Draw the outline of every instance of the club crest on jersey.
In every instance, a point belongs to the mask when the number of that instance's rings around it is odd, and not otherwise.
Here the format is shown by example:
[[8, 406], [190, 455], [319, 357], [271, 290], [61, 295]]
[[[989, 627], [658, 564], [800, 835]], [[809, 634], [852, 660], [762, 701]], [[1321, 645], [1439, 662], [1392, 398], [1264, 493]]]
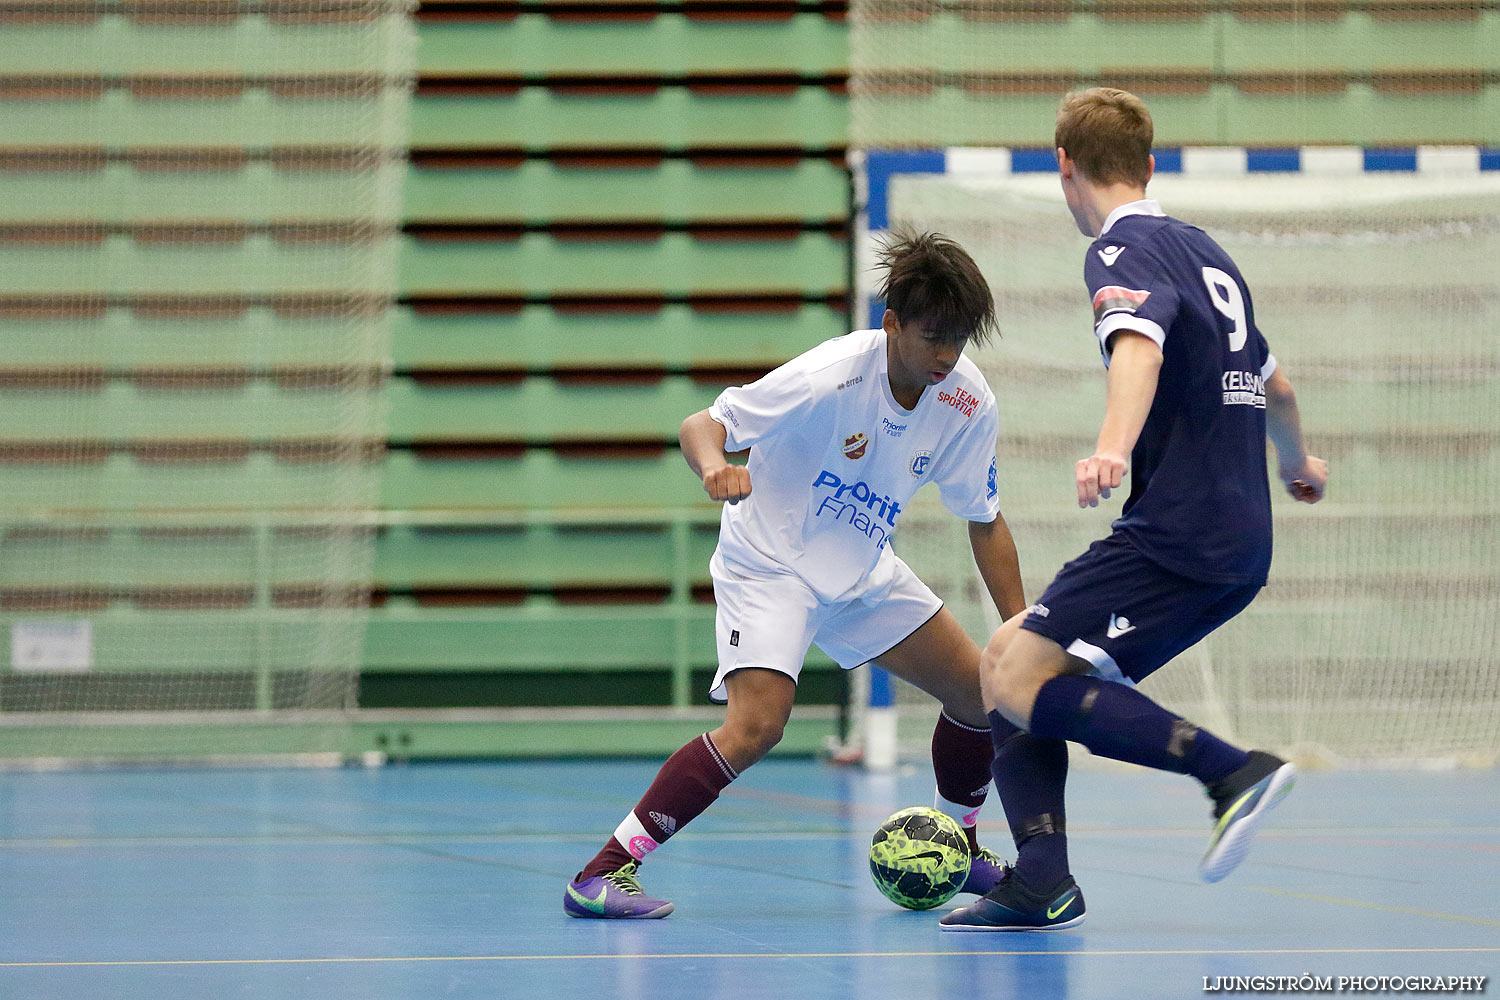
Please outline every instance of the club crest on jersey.
[[841, 449], [845, 457], [851, 460], [857, 460], [863, 457], [866, 452], [868, 440], [865, 434], [860, 431], [846, 438]]
[[1095, 323], [1099, 322], [1107, 314], [1120, 311], [1135, 312], [1150, 296], [1150, 291], [1132, 289], [1113, 285], [1100, 288], [1094, 295], [1092, 299]]
[[920, 451], [915, 454], [910, 466], [910, 472], [912, 476], [919, 478], [923, 476], [929, 469], [931, 461], [931, 452], [927, 451]]

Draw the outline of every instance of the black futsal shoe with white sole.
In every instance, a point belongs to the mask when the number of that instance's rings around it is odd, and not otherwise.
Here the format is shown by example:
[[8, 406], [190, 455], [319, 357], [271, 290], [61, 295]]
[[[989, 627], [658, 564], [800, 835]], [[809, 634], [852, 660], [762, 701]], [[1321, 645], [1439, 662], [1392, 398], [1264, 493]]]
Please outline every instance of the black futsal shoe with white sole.
[[1067, 876], [1055, 886], [1045, 891], [1038, 891], [1022, 882], [1013, 868], [1009, 868], [991, 891], [973, 903], [944, 915], [940, 922], [942, 931], [1024, 931], [1059, 930], [1076, 926], [1084, 920], [1086, 903], [1073, 877]]
[[1224, 779], [1206, 787], [1215, 804], [1214, 816], [1218, 820], [1200, 865], [1200, 878], [1209, 883], [1220, 881], [1236, 868], [1247, 854], [1254, 834], [1265, 817], [1292, 789], [1296, 775], [1295, 766], [1271, 754], [1256, 750], [1250, 752], [1247, 763]]

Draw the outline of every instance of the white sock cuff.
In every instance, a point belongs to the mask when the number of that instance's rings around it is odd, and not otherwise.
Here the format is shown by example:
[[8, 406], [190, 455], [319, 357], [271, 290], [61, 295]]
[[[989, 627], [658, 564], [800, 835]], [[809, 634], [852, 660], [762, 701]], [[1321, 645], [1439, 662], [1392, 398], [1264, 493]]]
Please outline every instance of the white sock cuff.
[[963, 828], [971, 828], [977, 825], [977, 819], [983, 804], [974, 806], [959, 804], [946, 799], [939, 793], [935, 793], [934, 800], [934, 808], [946, 814], [952, 818]]
[[648, 833], [632, 809], [614, 832], [614, 839], [635, 859], [640, 860], [661, 845]]

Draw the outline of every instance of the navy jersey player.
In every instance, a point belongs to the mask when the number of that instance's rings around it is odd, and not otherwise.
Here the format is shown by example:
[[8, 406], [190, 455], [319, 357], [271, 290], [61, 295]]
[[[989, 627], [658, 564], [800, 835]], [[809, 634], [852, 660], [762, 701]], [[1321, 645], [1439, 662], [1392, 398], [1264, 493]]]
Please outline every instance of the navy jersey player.
[[1084, 897], [1069, 871], [1063, 803], [1068, 741], [1080, 742], [1096, 755], [1195, 776], [1213, 800], [1215, 823], [1199, 876], [1218, 882], [1243, 859], [1256, 826], [1293, 785], [1294, 766], [1267, 752], [1242, 750], [1164, 709], [1133, 685], [1245, 608], [1264, 584], [1271, 559], [1271, 521], [1265, 438], [1277, 447], [1279, 477], [1295, 499], [1314, 503], [1323, 496], [1328, 466], [1304, 450], [1295, 395], [1257, 327], [1246, 282], [1229, 256], [1204, 231], [1165, 215], [1144, 193], [1153, 168], [1151, 119], [1141, 100], [1123, 91], [1102, 88], [1068, 94], [1059, 110], [1055, 144], [1064, 196], [1079, 230], [1093, 238], [1083, 270], [1107, 372], [1106, 410], [1094, 453], [1075, 465], [1079, 506], [1094, 507], [1130, 475], [1130, 493], [1110, 534], [1063, 568], [1035, 605], [997, 630], [981, 659], [981, 682], [996, 752], [992, 770], [1018, 849], [1017, 863], [987, 896], [942, 918], [945, 931], [1058, 929], [1083, 920]]

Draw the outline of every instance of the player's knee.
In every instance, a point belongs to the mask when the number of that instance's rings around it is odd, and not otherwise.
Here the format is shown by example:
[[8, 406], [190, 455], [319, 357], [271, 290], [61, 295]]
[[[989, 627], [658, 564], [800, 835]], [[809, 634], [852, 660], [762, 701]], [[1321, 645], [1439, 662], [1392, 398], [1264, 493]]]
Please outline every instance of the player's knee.
[[985, 675], [986, 696], [1004, 716], [1018, 726], [1025, 728], [1035, 696], [1040, 676], [1032, 663], [1013, 649], [1008, 654], [994, 657], [989, 673]]
[[747, 759], [759, 760], [772, 750], [782, 739], [784, 726], [780, 721], [764, 719], [751, 721], [740, 733], [742, 752]]
[[752, 717], [736, 720], [735, 724], [727, 725], [724, 731], [725, 745], [721, 749], [738, 770], [762, 758], [781, 741], [784, 730], [784, 720], [767, 717]]
[[982, 680], [988, 680], [997, 676], [999, 668], [999, 662], [1003, 655], [1006, 644], [998, 631], [982, 651], [979, 662], [980, 675]]
[[1018, 701], [1018, 695], [1021, 689], [1021, 677], [1012, 665], [1007, 665], [1003, 661], [998, 664], [991, 683], [991, 691], [999, 703], [1001, 707], [1014, 706]]
[[1022, 671], [1019, 659], [1013, 655], [1007, 655], [1010, 651], [1009, 637], [998, 632], [985, 649], [981, 657], [981, 675], [990, 690], [1002, 694], [1014, 688]]
[[995, 676], [1000, 669], [1000, 663], [1008, 649], [1013, 645], [1025, 613], [1024, 612], [1009, 619], [994, 632], [981, 653], [980, 664], [981, 677]]

